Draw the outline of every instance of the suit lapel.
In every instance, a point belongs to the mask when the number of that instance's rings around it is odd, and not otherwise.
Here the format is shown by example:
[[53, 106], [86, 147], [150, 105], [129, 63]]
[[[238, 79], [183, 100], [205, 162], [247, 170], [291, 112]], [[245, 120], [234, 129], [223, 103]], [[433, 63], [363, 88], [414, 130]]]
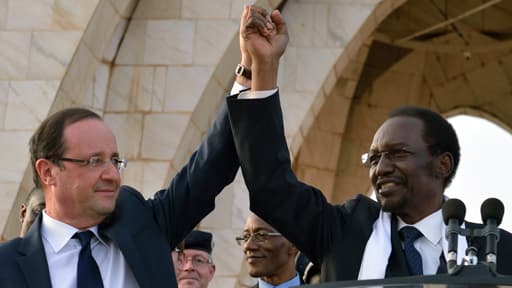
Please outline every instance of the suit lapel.
[[112, 241], [115, 241], [119, 247], [125, 259], [131, 268], [134, 275], [140, 287], [150, 287], [150, 279], [148, 278], [149, 272], [146, 270], [144, 265], [142, 265], [143, 261], [137, 247], [143, 247], [143, 245], [147, 245], [147, 243], [136, 243], [133, 235], [129, 235], [125, 232], [123, 233], [122, 229], [118, 228], [114, 225], [100, 225], [100, 230], [103, 236], [105, 236]]
[[44, 249], [40, 232], [42, 217], [40, 214], [36, 220], [36, 221], [27, 234], [22, 240], [19, 247], [17, 261], [20, 268], [29, 287], [34, 287], [51, 288], [51, 283], [46, 255]]
[[439, 263], [440, 263], [437, 271], [436, 274], [444, 274], [448, 273], [447, 270], [447, 265], [446, 260], [444, 256], [444, 252], [442, 252], [439, 258]]
[[396, 216], [392, 214], [391, 225], [391, 237], [392, 251], [388, 261], [388, 264], [386, 268], [386, 278], [391, 277], [410, 276], [409, 272], [404, 254], [402, 249], [401, 242], [398, 232], [398, 223]]
[[[349, 236], [345, 238], [346, 243], [343, 245], [336, 245], [340, 250], [334, 253], [334, 257], [342, 257], [347, 260], [343, 261], [338, 261], [339, 265], [336, 272], [336, 279], [348, 280], [351, 279], [357, 279], [365, 249], [369, 238], [373, 230], [373, 224], [379, 216], [380, 211], [380, 207], [376, 202], [362, 195], [357, 203], [358, 207], [348, 207], [347, 209], [354, 211], [353, 219], [357, 219], [357, 221], [351, 221], [351, 227], [346, 231], [352, 231]], [[346, 247], [351, 247], [350, 251], [347, 255]], [[352, 263], [359, 263], [359, 265], [355, 265]]]

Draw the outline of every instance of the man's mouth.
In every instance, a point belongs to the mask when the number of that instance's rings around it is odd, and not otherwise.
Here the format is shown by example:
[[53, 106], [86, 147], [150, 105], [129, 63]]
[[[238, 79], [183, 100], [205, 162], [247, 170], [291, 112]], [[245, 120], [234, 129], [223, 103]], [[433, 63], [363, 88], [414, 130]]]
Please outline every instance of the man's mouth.
[[381, 180], [377, 182], [377, 190], [378, 194], [385, 196], [390, 193], [391, 193], [399, 187], [401, 185], [398, 182], [390, 179], [386, 179], [388, 180]]
[[252, 255], [254, 256], [246, 256], [247, 260], [248, 263], [251, 264], [257, 262], [258, 262], [264, 259], [264, 257], [262, 256], [256, 256]]
[[179, 282], [184, 281], [198, 281], [198, 279], [194, 277], [180, 277], [178, 280]]

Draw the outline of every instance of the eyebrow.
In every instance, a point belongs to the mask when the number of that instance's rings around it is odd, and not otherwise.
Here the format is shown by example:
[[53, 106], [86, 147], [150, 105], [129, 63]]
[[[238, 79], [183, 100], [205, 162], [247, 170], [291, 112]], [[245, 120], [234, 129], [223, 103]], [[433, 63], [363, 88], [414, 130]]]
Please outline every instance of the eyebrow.
[[[103, 157], [103, 156], [108, 154], [104, 152], [103, 152], [96, 152], [92, 153], [88, 156], [89, 158], [92, 157]], [[119, 152], [113, 152], [110, 156], [110, 158], [117, 157], [121, 156], [120, 155]]]
[[399, 142], [395, 143], [386, 143], [384, 146], [385, 150], [379, 150], [376, 148], [370, 148], [368, 152], [370, 153], [373, 152], [385, 151], [391, 149], [397, 149], [409, 148], [407, 147], [411, 146], [406, 143], [402, 142]]
[[[260, 228], [256, 228], [252, 233], [255, 234], [253, 233], [263, 232], [272, 233], [277, 232], [277, 231], [262, 227]], [[243, 233], [251, 233], [250, 231], [246, 229], [246, 230], [243, 231]]]

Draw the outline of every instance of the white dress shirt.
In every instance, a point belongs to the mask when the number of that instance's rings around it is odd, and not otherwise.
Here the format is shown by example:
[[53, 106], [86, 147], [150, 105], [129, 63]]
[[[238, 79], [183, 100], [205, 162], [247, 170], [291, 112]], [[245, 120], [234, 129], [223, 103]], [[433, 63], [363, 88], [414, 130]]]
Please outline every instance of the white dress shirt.
[[[81, 247], [80, 241], [71, 237], [79, 230], [67, 224], [52, 218], [43, 209], [41, 232], [43, 245], [47, 259], [52, 287], [57, 288], [73, 288], [77, 286], [77, 267], [79, 254]], [[93, 232], [95, 236], [91, 240], [91, 244], [92, 254], [99, 267], [103, 282], [105, 287], [114, 288], [125, 288], [139, 287], [135, 278], [120, 249], [114, 241], [99, 238], [98, 233], [98, 226], [87, 229]]]
[[[373, 230], [366, 245], [358, 276], [358, 280], [375, 279], [384, 279], [385, 273], [391, 251], [391, 213], [381, 211], [379, 217], [373, 225]], [[421, 255], [424, 275], [429, 275], [436, 274], [440, 262], [439, 258], [442, 252], [446, 260], [448, 248], [448, 243], [444, 236], [446, 228], [442, 216], [442, 210], [440, 209], [426, 217], [419, 222], [412, 225], [422, 232], [424, 236], [415, 241], [414, 245]], [[457, 263], [461, 264], [467, 247], [467, 242], [464, 236], [459, 235], [458, 242], [458, 246]], [[398, 216], [398, 230], [406, 225]], [[464, 228], [464, 224], [460, 227]]]
[[[423, 271], [423, 275], [432, 275], [436, 274], [438, 268], [441, 260], [439, 258], [443, 252], [443, 248], [442, 244], [443, 238], [444, 224], [441, 210], [437, 211], [411, 226], [416, 227], [424, 236], [419, 238], [414, 242], [414, 245], [422, 257]], [[402, 227], [409, 226], [399, 216], [398, 219], [398, 232]]]

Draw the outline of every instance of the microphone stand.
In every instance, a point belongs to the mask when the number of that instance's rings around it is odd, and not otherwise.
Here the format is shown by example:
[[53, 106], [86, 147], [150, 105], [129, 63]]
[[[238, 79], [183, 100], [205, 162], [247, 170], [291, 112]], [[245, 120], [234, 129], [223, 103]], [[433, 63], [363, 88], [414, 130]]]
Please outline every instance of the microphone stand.
[[[450, 276], [460, 276], [464, 277], [466, 276], [473, 277], [477, 275], [495, 277], [499, 275], [496, 271], [496, 262], [490, 262], [486, 258], [487, 262], [479, 262], [477, 254], [478, 250], [475, 246], [470, 245], [466, 250], [466, 254], [463, 258], [462, 266], [458, 264], [450, 270], [448, 270]], [[487, 225], [482, 229], [467, 229], [461, 228], [458, 233], [462, 236], [470, 237], [470, 239], [474, 237], [479, 237], [488, 236], [489, 234]], [[487, 237], [487, 241], [489, 241], [489, 237]], [[487, 242], [487, 247], [489, 244]]]

